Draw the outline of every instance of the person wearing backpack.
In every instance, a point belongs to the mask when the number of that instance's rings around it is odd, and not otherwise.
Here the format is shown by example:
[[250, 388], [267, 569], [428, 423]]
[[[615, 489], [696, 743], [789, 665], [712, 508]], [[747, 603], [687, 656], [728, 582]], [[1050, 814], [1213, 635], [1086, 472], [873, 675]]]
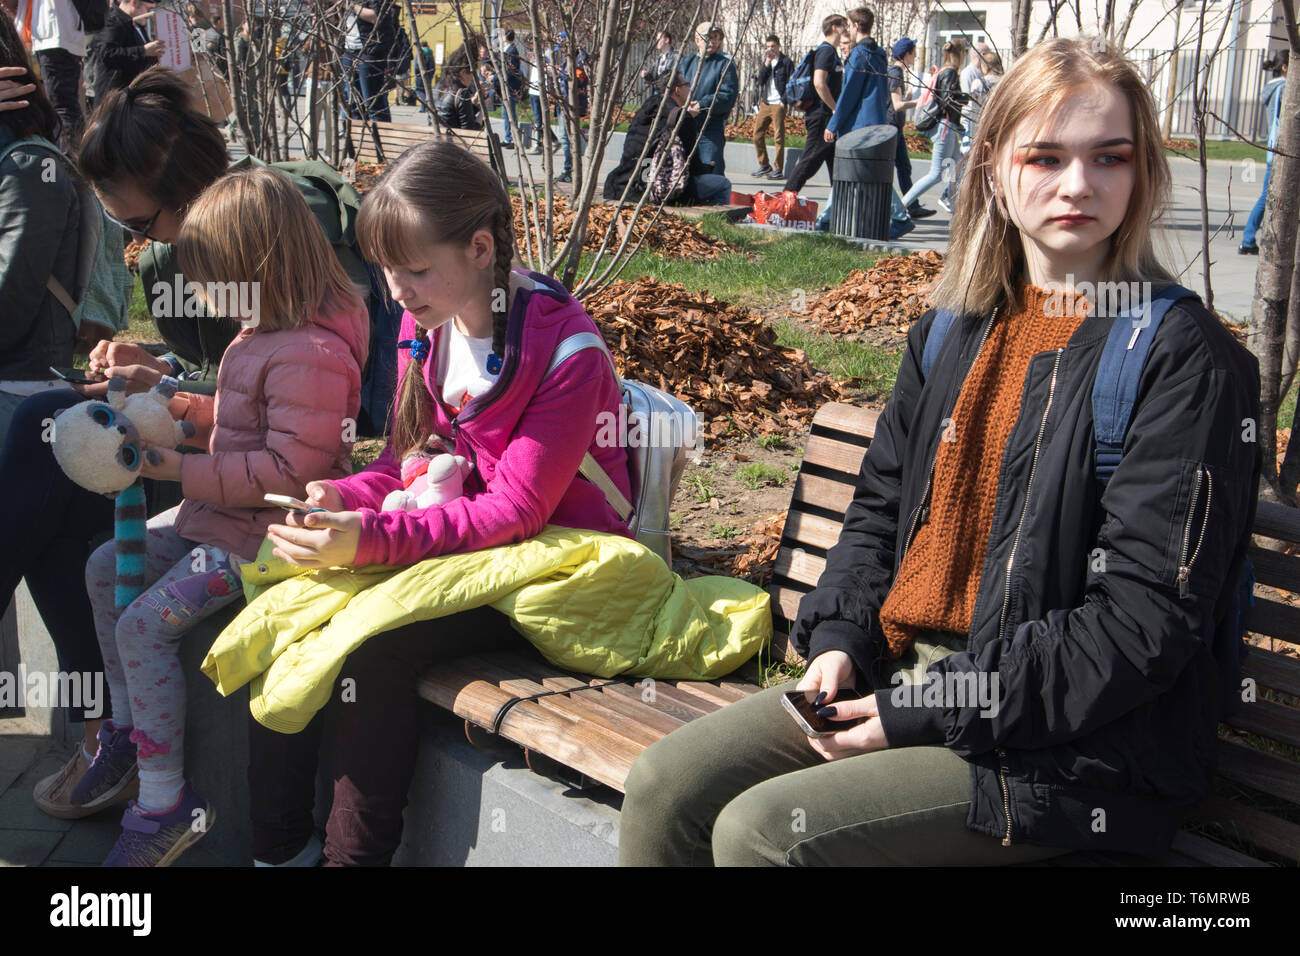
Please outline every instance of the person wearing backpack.
[[24, 106], [0, 112], [0, 223], [0, 302], [4, 306], [0, 324], [0, 443], [29, 383], [51, 378], [50, 365], [71, 366], [78, 331], [74, 318], [49, 285], [51, 278], [65, 289], [76, 290], [80, 207], [73, 166], [65, 162], [52, 142], [57, 141], [60, 121], [39, 77], [35, 74], [12, 20], [0, 16], [0, 67], [9, 68], [10, 82], [32, 87], [23, 97]]
[[[1157, 856], [1168, 848], [1186, 813], [1210, 793], [1223, 698], [1242, 689], [1229, 661], [1243, 634], [1232, 610], [1254, 516], [1260, 457], [1250, 424], [1260, 416], [1258, 362], [1156, 256], [1153, 238], [1171, 183], [1155, 103], [1135, 65], [1086, 38], [1045, 40], [1018, 59], [986, 103], [956, 208], [949, 251], [928, 311], [913, 324], [892, 395], [877, 422], [842, 529], [816, 587], [802, 598], [790, 638], [809, 666], [803, 676], [692, 722], [647, 748], [630, 769], [620, 821], [620, 864], [859, 865], [1010, 864], [1037, 861], [1075, 849]], [[782, 706], [786, 692], [803, 695], [820, 716], [847, 729], [807, 737]]]
[[[192, 90], [175, 72], [157, 66], [134, 80], [128, 89], [110, 93], [87, 128], [79, 158], [82, 173], [103, 200], [106, 211], [135, 236], [152, 240], [138, 260], [147, 309], [169, 351], [160, 356], [134, 343], [102, 341], [90, 352], [91, 370], [127, 378], [130, 392], [151, 388], [165, 375], [176, 377], [180, 393], [214, 394], [222, 355], [241, 329], [237, 322], [185, 314], [184, 281], [173, 246], [191, 201], [227, 172], [263, 164], [249, 157], [231, 165], [219, 127], [194, 103]], [[8, 505], [0, 511], [0, 540], [25, 542], [24, 547], [0, 550], [0, 603], [6, 603], [24, 577], [66, 671], [102, 673], [86, 589], [68, 586], [83, 574], [91, 543], [113, 528], [113, 502], [71, 483], [55, 461], [43, 422], [83, 398], [104, 396], [106, 383], [69, 389], [50, 390], [26, 399], [14, 412], [12, 428], [0, 449], [0, 491]], [[363, 412], [354, 424], [357, 436], [381, 430], [394, 396], [396, 324], [370, 268], [357, 252], [353, 221], [360, 204], [358, 194], [324, 163], [292, 162], [274, 165], [292, 178], [353, 285], [364, 291], [370, 314], [370, 357], [362, 382]], [[70, 804], [69, 796], [94, 756], [101, 716], [81, 710], [69, 712], [73, 720], [84, 719], [84, 736], [63, 768], [37, 783], [33, 794], [38, 807], [53, 816], [69, 818], [92, 812]], [[0, 112], [0, 124], [22, 113]], [[146, 480], [146, 491], [153, 502], [154, 487]], [[45, 183], [45, 196], [56, 192]]]
[[22, 38], [28, 42], [36, 57], [48, 96], [61, 120], [62, 133], [59, 145], [70, 155], [75, 153], [84, 121], [80, 103], [82, 63], [86, 53], [86, 33], [103, 29], [108, 11], [107, 0], [20, 0], [16, 18]]
[[[549, 524], [632, 536], [604, 491], [578, 472], [588, 455], [625, 500], [632, 495], [625, 446], [599, 439], [599, 423], [620, 410], [620, 388], [605, 348], [588, 348], [557, 356], [561, 344], [578, 335], [600, 338], [599, 330], [578, 301], [551, 277], [512, 268], [515, 251], [509, 196], [488, 164], [453, 142], [435, 139], [404, 152], [366, 196], [356, 227], [363, 251], [382, 264], [392, 294], [403, 306], [400, 396], [386, 450], [376, 462], [348, 478], [308, 483], [306, 501], [324, 511], [288, 518], [267, 530], [275, 555], [305, 568], [400, 565], [527, 540]], [[388, 865], [402, 838], [402, 814], [414, 769], [422, 705], [416, 689], [420, 674], [453, 648], [481, 650], [522, 640], [499, 611], [484, 607], [374, 636], [351, 653], [341, 673], [360, 690], [355, 700], [334, 708], [334, 796], [323, 847], [312, 833], [317, 756], [326, 716], [322, 711], [298, 734], [277, 733], [250, 720], [250, 791], [253, 820], [253, 855], [259, 863], [308, 865], [323, 852], [327, 865]], [[471, 463], [461, 497], [411, 510], [380, 510], [387, 497], [407, 484], [424, 460], [446, 448]]]
[[[932, 100], [922, 106], [916, 117], [917, 130], [921, 132], [931, 131], [934, 144], [929, 172], [916, 181], [893, 209], [890, 236], [895, 238], [911, 230], [912, 224], [907, 209], [925, 192], [941, 181], [953, 178], [960, 153], [961, 139], [965, 129], [962, 124], [962, 111], [967, 99], [961, 90], [958, 70], [965, 55], [965, 47], [960, 39], [952, 39], [943, 46], [943, 65], [934, 78]], [[940, 205], [949, 210], [948, 203], [941, 198]]]
[[[775, 33], [765, 39], [765, 56], [755, 78], [756, 91], [761, 101], [754, 128], [753, 141], [760, 167], [752, 174], [760, 178], [785, 180], [785, 123], [787, 107], [785, 99], [785, 89], [794, 71], [793, 61], [781, 50], [780, 39]], [[775, 166], [768, 163], [765, 134], [770, 124], [776, 144]]]
[[843, 84], [843, 66], [836, 48], [840, 33], [847, 29], [847, 21], [843, 15], [833, 13], [822, 21], [823, 41], [798, 68], [792, 82], [797, 81], [806, 70], [811, 72], [811, 92], [803, 94], [793, 104], [804, 110], [807, 133], [804, 150], [794, 168], [787, 177], [784, 190], [797, 193], [825, 162], [828, 176], [833, 179], [834, 144], [824, 139], [826, 125], [834, 111]]

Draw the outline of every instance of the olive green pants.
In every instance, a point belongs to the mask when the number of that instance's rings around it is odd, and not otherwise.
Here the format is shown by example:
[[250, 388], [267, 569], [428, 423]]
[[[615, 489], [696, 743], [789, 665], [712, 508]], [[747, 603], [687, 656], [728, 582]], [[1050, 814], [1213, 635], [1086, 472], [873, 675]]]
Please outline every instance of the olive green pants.
[[[971, 781], [967, 761], [943, 746], [890, 749], [827, 761], [817, 753], [781, 703], [781, 695], [796, 685], [791, 682], [759, 693], [686, 725], [646, 749], [634, 764], [628, 776], [620, 826], [619, 864], [626, 865], [989, 865], [1031, 862], [1062, 854], [1066, 850], [1026, 845], [1003, 847], [999, 840], [967, 829]], [[908, 684], [924, 673], [927, 664], [951, 652], [951, 644], [919, 642], [888, 670], [903, 670]]]

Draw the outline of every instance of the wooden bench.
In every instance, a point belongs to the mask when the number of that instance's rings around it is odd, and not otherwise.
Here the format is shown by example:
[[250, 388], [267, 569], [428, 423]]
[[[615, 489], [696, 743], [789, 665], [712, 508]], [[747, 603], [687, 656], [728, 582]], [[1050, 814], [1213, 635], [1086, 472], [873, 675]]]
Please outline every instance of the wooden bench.
[[[353, 127], [353, 148], [357, 162], [375, 164], [393, 161], [410, 147], [433, 140], [436, 134], [433, 126], [405, 124], [377, 121], [370, 123], [355, 121]], [[458, 143], [492, 165], [491, 149], [488, 130], [470, 131], [443, 129], [441, 135]]]
[[[592, 780], [621, 791], [630, 765], [644, 748], [682, 724], [756, 692], [758, 668], [753, 661], [730, 679], [711, 682], [655, 681], [653, 695], [631, 681], [607, 682], [556, 670], [525, 650], [465, 658], [433, 668], [421, 679], [421, 696], [463, 718], [471, 741], [483, 743], [496, 722], [499, 736], [522, 746], [532, 768], [582, 784]], [[1168, 865], [1257, 865], [1300, 860], [1300, 664], [1300, 609], [1280, 601], [1278, 592], [1300, 594], [1300, 557], [1251, 547], [1258, 581], [1248, 626], [1268, 644], [1252, 648], [1244, 673], [1258, 684], [1258, 701], [1247, 704], [1220, 731], [1218, 776], [1213, 794], [1197, 809], [1161, 863]], [[814, 587], [824, 567], [826, 551], [836, 542], [879, 413], [842, 404], [829, 404], [816, 413], [797, 477], [770, 588], [774, 623], [773, 658], [797, 661], [787, 635], [802, 596]], [[1300, 510], [1260, 503], [1255, 534], [1300, 544]], [[1074, 853], [1053, 862], [1070, 865], [1122, 865], [1149, 861], [1120, 854]], [[514, 703], [500, 719], [501, 709], [515, 699], [556, 691], [548, 696]]]

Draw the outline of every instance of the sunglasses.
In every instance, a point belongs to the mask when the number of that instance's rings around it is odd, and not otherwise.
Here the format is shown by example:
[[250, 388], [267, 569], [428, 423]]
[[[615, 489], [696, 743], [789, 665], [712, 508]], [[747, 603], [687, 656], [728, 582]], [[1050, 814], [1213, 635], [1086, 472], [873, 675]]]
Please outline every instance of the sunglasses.
[[153, 241], [161, 241], [148, 234], [162, 211], [161, 205], [143, 227], [139, 228], [117, 218], [104, 209], [104, 215], [112, 222], [135, 236]]

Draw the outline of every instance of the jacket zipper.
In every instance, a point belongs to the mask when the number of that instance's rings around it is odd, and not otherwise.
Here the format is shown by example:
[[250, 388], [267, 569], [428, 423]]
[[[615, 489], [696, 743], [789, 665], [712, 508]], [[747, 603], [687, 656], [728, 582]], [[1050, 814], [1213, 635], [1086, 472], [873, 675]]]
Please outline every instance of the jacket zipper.
[[[1185, 524], [1177, 574], [1180, 599], [1190, 598], [1190, 585], [1189, 580], [1192, 567], [1199, 553], [1205, 534], [1212, 498], [1212, 482], [1209, 470], [1202, 465], [1198, 464], [1187, 517]], [[1204, 475], [1206, 490], [1206, 505], [1195, 547], [1189, 557], [1188, 553], [1191, 540], [1191, 527], [1194, 519], [1202, 481]]]
[[[898, 563], [899, 568], [912, 543], [919, 524], [928, 518], [928, 502], [932, 487], [933, 473], [937, 459], [938, 445], [930, 460], [927, 474], [927, 478], [920, 501], [912, 513], [904, 547]], [[995, 307], [986, 324], [978, 347], [973, 360], [967, 370], [967, 374], [978, 360], [1000, 307]]]
[[1001, 845], [1006, 846], [1012, 845], [1011, 840], [1012, 825], [1009, 807], [1009, 791], [1006, 780], [1006, 774], [1010, 772], [1006, 764], [1007, 758], [1006, 751], [1002, 748], [995, 748], [999, 761], [999, 770], [998, 774], [1003, 803], [1004, 817], [1006, 825]]
[[1019, 542], [1031, 499], [1032, 487], [1046, 425], [1054, 399], [1054, 395], [1063, 348], [1058, 348], [1049, 387], [1049, 394], [1040, 423], [1037, 436], [1021, 514], [1006, 566], [1006, 575], [1004, 589], [1004, 599], [1000, 617], [998, 637], [1003, 639], [1007, 620], [1013, 569]]
[[[1012, 547], [1007, 561], [1003, 603], [999, 627], [999, 641], [1004, 636], [1014, 562], [1029, 503], [1046, 424], [1052, 406], [1063, 348], [1057, 348], [1046, 406], [1041, 418], [1029, 475], [1026, 486], [1025, 498]], [[998, 777], [1002, 796], [1005, 824], [1005, 830], [1002, 842], [1003, 847], [1012, 845], [1012, 821], [1009, 804], [1009, 790], [1005, 776], [1009, 773], [1006, 751], [1000, 747], [995, 749], [999, 760]]]

